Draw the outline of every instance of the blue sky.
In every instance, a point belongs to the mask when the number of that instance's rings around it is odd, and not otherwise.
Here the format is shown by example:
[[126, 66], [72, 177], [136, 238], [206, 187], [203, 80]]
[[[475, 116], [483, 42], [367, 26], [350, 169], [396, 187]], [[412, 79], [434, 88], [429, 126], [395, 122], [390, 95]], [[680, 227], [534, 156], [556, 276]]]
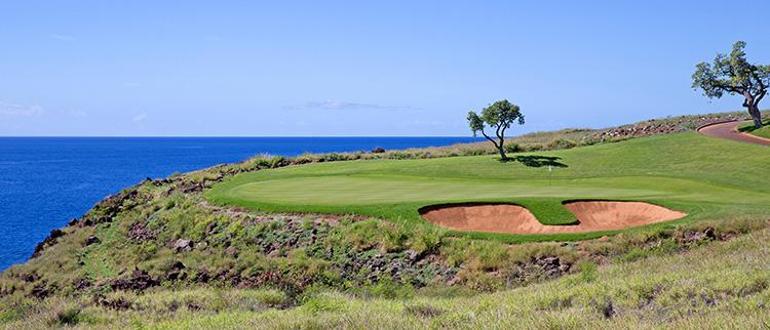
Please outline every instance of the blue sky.
[[470, 135], [464, 119], [466, 112], [505, 97], [521, 106], [528, 124], [514, 128], [513, 133], [569, 127], [602, 127], [662, 116], [739, 109], [739, 97], [710, 102], [690, 88], [690, 76], [696, 63], [728, 50], [734, 40], [745, 40], [750, 61], [770, 64], [770, 44], [762, 17], [770, 8], [770, 2], [648, 1], [345, 1], [264, 1], [2, 1], [0, 11], [0, 135], [155, 136], [229, 136]]

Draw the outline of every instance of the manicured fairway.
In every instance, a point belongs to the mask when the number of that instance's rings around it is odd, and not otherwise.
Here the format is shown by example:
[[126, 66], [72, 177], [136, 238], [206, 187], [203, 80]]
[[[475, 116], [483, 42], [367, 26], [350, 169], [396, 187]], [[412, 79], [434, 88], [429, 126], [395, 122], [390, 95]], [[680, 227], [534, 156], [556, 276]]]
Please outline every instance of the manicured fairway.
[[[547, 166], [526, 166], [519, 162], [501, 163], [491, 156], [459, 157], [418, 160], [354, 161], [312, 164], [238, 175], [216, 186], [206, 196], [214, 202], [268, 211], [324, 212], [346, 214], [352, 213], [383, 218], [406, 225], [430, 225], [421, 218], [416, 210], [427, 205], [445, 203], [490, 201], [515, 203], [528, 207], [543, 224], [567, 224], [575, 222], [574, 216], [561, 205], [562, 201], [576, 199], [634, 200], [651, 202], [688, 213], [688, 217], [673, 223], [730, 217], [770, 217], [770, 152], [764, 147], [700, 136], [696, 132], [640, 139], [561, 151], [536, 153], [527, 155], [558, 157], [551, 172]], [[607, 233], [544, 235], [476, 234], [480, 237], [495, 237], [513, 241], [540, 239], [577, 239], [602, 235]], [[654, 226], [669, 226], [671, 222]]]

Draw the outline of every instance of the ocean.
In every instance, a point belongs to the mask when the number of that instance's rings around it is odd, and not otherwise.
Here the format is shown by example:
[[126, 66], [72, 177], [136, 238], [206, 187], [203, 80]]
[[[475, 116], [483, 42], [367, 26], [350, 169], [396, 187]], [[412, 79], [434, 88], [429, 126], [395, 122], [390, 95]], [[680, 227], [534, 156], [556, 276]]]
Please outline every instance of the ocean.
[[37, 243], [44, 239], [52, 229], [63, 227], [69, 220], [80, 216], [103, 198], [148, 177], [161, 178], [176, 172], [185, 172], [223, 163], [237, 162], [259, 154], [293, 156], [308, 152], [317, 153], [355, 151], [368, 151], [378, 146], [386, 150], [447, 145], [481, 140], [467, 137], [265, 137], [243, 138], [96, 138], [2, 137], [0, 142], [0, 262], [0, 271], [28, 259]]

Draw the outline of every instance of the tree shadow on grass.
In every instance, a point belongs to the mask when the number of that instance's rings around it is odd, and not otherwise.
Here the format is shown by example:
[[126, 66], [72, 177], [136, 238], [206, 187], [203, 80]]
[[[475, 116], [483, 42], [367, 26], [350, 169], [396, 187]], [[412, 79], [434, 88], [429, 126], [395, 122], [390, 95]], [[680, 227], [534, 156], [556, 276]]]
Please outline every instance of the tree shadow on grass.
[[750, 133], [756, 130], [761, 129], [767, 126], [770, 126], [770, 120], [764, 120], [761, 128], [756, 128], [753, 123], [749, 123], [742, 126], [738, 127], [738, 131], [746, 133]]
[[565, 168], [569, 166], [559, 161], [561, 157], [550, 156], [530, 155], [521, 155], [517, 156], [511, 157], [507, 160], [503, 160], [503, 162], [518, 162], [528, 167], [534, 167], [538, 168], [540, 167], [549, 166], [561, 168]]

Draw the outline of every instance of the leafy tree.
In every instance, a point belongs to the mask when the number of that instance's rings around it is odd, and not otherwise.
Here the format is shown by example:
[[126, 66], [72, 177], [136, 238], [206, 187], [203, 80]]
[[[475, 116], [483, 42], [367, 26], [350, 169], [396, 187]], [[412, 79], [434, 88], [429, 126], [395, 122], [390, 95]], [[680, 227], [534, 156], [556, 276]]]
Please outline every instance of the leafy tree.
[[717, 54], [712, 64], [704, 62], [697, 64], [695, 73], [691, 76], [693, 80], [692, 87], [696, 89], [700, 88], [708, 98], [720, 98], [726, 93], [732, 95], [740, 95], [744, 97], [743, 106], [747, 108], [756, 128], [760, 128], [762, 124], [761, 112], [758, 105], [767, 93], [767, 88], [770, 84], [770, 65], [756, 65], [748, 62], [744, 50], [746, 43], [742, 41], [738, 41], [733, 44], [733, 48], [729, 55]]
[[[496, 102], [483, 109], [480, 116], [474, 111], [468, 112], [467, 118], [470, 128], [473, 132], [474, 136], [479, 132], [497, 148], [502, 160], [508, 160], [504, 146], [505, 130], [511, 127], [512, 124], [517, 121], [520, 125], [524, 124], [524, 117], [520, 110], [519, 106], [515, 105], [504, 99]], [[491, 138], [485, 131], [485, 125], [495, 130], [496, 139]]]

